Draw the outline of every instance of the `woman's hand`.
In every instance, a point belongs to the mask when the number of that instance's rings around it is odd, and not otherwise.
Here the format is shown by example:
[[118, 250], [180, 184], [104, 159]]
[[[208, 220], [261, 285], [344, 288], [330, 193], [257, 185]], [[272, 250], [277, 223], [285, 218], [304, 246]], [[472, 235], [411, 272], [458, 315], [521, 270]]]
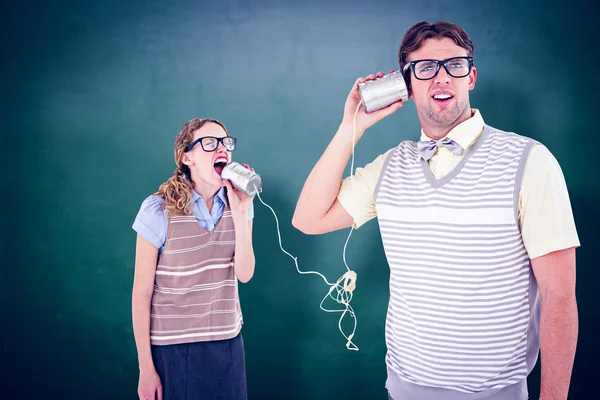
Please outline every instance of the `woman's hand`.
[[162, 392], [162, 387], [159, 375], [154, 369], [150, 370], [140, 369], [140, 374], [138, 386], [138, 395], [140, 400], [162, 400], [163, 397]]

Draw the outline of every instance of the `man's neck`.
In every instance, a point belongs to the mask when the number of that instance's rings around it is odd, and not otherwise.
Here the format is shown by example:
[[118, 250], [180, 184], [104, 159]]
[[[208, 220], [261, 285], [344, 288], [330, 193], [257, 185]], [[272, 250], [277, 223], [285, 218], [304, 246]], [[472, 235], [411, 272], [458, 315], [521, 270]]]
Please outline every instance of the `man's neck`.
[[422, 128], [425, 135], [431, 139], [435, 140], [439, 140], [447, 136], [455, 127], [459, 125], [473, 116], [472, 109], [468, 106], [464, 113], [456, 120], [450, 125], [443, 126], [435, 124], [423, 124], [422, 120]]

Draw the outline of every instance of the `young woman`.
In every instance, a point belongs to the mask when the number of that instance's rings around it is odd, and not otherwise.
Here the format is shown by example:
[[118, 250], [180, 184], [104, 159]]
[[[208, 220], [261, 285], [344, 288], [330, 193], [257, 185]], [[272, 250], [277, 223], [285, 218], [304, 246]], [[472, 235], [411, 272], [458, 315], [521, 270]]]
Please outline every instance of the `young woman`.
[[231, 161], [231, 152], [235, 149], [236, 139], [228, 135], [226, 127], [219, 121], [211, 119], [193, 119], [184, 125], [175, 140], [175, 159], [177, 167], [173, 176], [160, 186], [158, 192], [144, 200], [133, 225], [137, 235], [135, 270], [132, 299], [132, 316], [140, 370], [138, 395], [141, 400], [170, 399], [216, 399], [231, 400], [246, 399], [246, 376], [243, 341], [241, 333], [242, 320], [237, 281], [248, 282], [253, 277], [255, 262], [252, 241], [253, 198], [234, 188], [229, 181], [222, 181], [220, 176], [224, 166]]

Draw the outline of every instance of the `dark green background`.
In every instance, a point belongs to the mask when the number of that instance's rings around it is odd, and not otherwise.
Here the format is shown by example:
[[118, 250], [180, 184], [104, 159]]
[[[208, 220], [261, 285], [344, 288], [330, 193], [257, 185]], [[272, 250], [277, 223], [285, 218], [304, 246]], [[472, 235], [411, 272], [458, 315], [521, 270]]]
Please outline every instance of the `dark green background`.
[[[135, 233], [130, 227], [142, 201], [173, 173], [173, 139], [183, 123], [194, 117], [220, 118], [240, 143], [234, 159], [251, 164], [264, 178], [263, 197], [280, 216], [284, 248], [299, 258], [301, 270], [317, 269], [335, 281], [345, 270], [341, 254], [348, 230], [317, 237], [303, 235], [291, 226], [292, 213], [303, 182], [340, 123], [345, 98], [357, 76], [397, 68], [397, 49], [405, 31], [418, 20], [448, 20], [463, 26], [474, 39], [478, 81], [470, 100], [489, 124], [541, 140], [559, 160], [566, 178], [582, 246], [577, 255], [580, 333], [570, 398], [583, 399], [598, 378], [598, 271], [596, 234], [600, 221], [596, 200], [599, 194], [598, 119], [598, 65], [595, 11], [580, 1], [535, 4], [524, 1], [437, 2], [399, 1], [210, 1], [101, 1], [24, 2], [2, 6], [2, 179], [2, 306], [1, 399], [135, 399], [138, 369], [131, 323], [130, 299], [134, 264]], [[279, 250], [273, 215], [255, 199], [254, 242], [257, 268], [254, 278], [241, 288], [250, 399], [385, 399], [384, 322], [388, 297], [388, 270], [375, 220], [353, 233], [347, 254], [349, 265], [358, 272], [358, 285], [353, 302], [359, 322], [355, 340], [361, 351], [349, 352], [337, 327], [337, 315], [320, 311], [319, 302], [329, 288], [317, 277], [297, 274], [293, 261]], [[357, 147], [356, 166], [363, 165], [404, 139], [417, 139], [420, 127], [412, 101], [402, 110], [369, 130]], [[539, 365], [529, 379], [531, 398], [536, 400], [539, 390]]]

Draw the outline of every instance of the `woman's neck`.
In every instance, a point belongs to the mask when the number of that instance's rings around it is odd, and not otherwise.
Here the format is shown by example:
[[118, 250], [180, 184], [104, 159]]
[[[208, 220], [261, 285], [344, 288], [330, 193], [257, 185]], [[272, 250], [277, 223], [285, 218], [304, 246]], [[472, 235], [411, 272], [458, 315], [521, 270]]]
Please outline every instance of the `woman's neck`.
[[209, 212], [210, 212], [214, 203], [214, 197], [219, 190], [220, 190], [220, 186], [209, 185], [205, 183], [201, 182], [196, 182], [194, 185], [194, 189], [198, 195], [202, 197], [207, 207]]

